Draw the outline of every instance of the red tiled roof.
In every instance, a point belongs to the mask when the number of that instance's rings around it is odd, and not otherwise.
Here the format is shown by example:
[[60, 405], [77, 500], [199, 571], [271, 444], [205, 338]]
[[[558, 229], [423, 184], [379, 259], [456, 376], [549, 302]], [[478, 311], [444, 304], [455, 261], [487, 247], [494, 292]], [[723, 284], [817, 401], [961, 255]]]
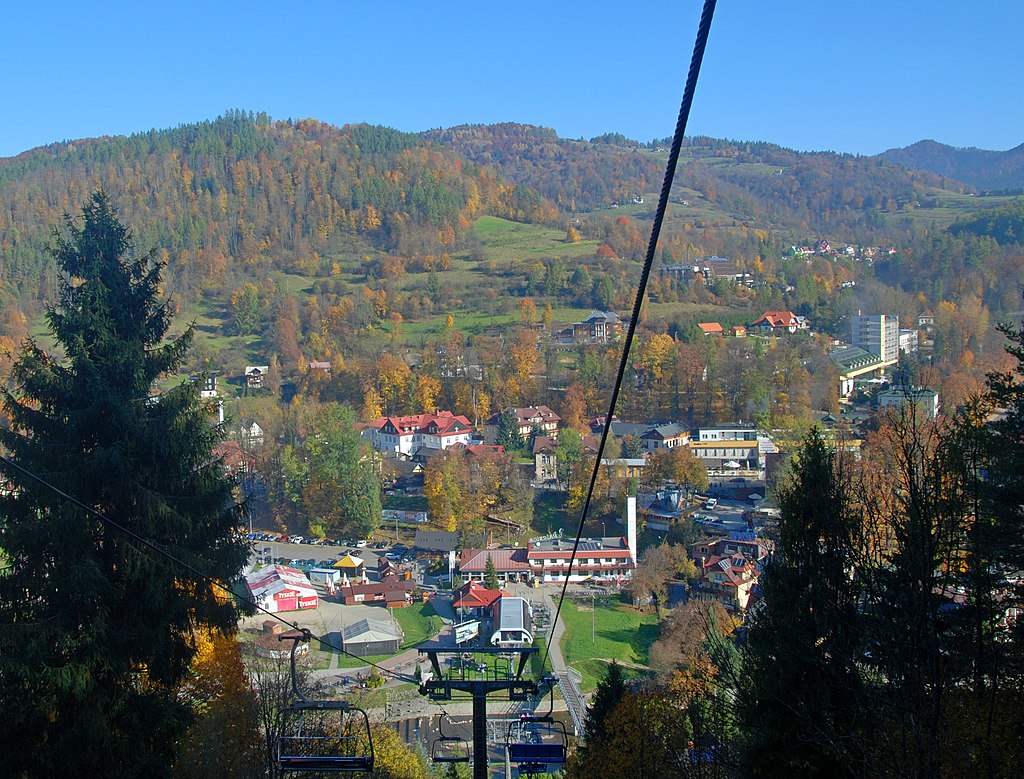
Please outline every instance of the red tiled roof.
[[443, 435], [451, 435], [471, 430], [469, 419], [463, 415], [456, 415], [449, 411], [440, 411], [436, 413], [427, 413], [403, 416], [381, 417], [369, 422], [370, 426], [379, 429], [389, 422], [401, 434], [411, 434], [431, 427], [430, 434]]
[[488, 555], [492, 558], [496, 570], [500, 572], [509, 571], [524, 571], [529, 570], [529, 566], [526, 549], [494, 549], [490, 550], [464, 550], [459, 565], [460, 570], [470, 572], [485, 572]]
[[508, 597], [510, 594], [502, 590], [489, 590], [477, 582], [471, 581], [458, 590], [453, 606], [457, 608], [485, 608], [490, 606], [501, 597]]

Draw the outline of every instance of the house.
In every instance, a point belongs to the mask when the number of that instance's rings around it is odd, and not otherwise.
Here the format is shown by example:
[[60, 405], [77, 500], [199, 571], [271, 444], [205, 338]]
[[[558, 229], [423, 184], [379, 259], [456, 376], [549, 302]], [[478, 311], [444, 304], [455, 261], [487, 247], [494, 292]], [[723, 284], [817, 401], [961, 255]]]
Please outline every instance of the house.
[[924, 413], [928, 419], [935, 419], [939, 412], [939, 393], [934, 390], [920, 388], [900, 387], [895, 386], [877, 394], [877, 402], [880, 409], [892, 408], [897, 409], [910, 405], [914, 406], [919, 411]]
[[200, 383], [200, 397], [204, 399], [214, 399], [218, 397], [218, 381], [219, 371], [214, 371], [210, 372], [191, 376], [192, 381]]
[[642, 478], [643, 470], [647, 464], [646, 456], [637, 458], [601, 458], [601, 466], [606, 469], [614, 479], [618, 480], [631, 479], [638, 479]]
[[752, 470], [762, 467], [762, 455], [773, 448], [770, 439], [759, 436], [755, 425], [726, 425], [697, 429], [697, 440], [690, 441], [688, 445], [691, 451], [707, 469], [723, 469], [726, 463], [734, 463], [728, 467], [736, 468], [736, 464], [745, 469]]
[[898, 335], [898, 352], [906, 354], [911, 354], [919, 351], [919, 331], [913, 328], [907, 329], [900, 328]]
[[724, 335], [724, 328], [719, 322], [706, 322], [704, 323], [698, 323], [698, 326], [704, 335], [715, 335], [720, 336]]
[[280, 565], [271, 565], [245, 576], [245, 582], [250, 594], [251, 600], [261, 608], [271, 613], [309, 609], [315, 609], [318, 605], [318, 597], [316, 591], [304, 573], [297, 569]]
[[244, 377], [247, 388], [252, 389], [261, 389], [264, 385], [265, 379], [269, 371], [269, 366], [248, 366], [245, 368]]
[[691, 435], [690, 430], [676, 423], [667, 423], [648, 428], [640, 437], [644, 444], [647, 452], [652, 452], [662, 449], [671, 449], [688, 445]]
[[239, 441], [246, 450], [251, 450], [261, 447], [265, 441], [265, 432], [261, 425], [255, 420], [250, 418], [242, 418], [237, 429], [237, 436]]
[[467, 582], [454, 593], [453, 608], [472, 613], [477, 616], [483, 616], [483, 612], [490, 609], [499, 598], [510, 596], [510, 593], [500, 590], [489, 590], [480, 583], [472, 580]]
[[578, 344], [591, 343], [606, 343], [617, 339], [623, 334], [624, 322], [618, 315], [612, 312], [595, 312], [585, 320], [572, 324], [572, 332], [573, 342]]
[[747, 328], [743, 325], [734, 325], [731, 329], [733, 337], [746, 337], [747, 333]]
[[661, 490], [654, 494], [643, 494], [638, 496], [638, 506], [640, 514], [644, 519], [648, 529], [663, 532], [668, 532], [672, 524], [681, 518], [686, 506], [682, 490], [676, 489]]
[[570, 560], [575, 541], [568, 539], [553, 539], [531, 542], [527, 557], [532, 579], [543, 582], [563, 582], [568, 575], [570, 581], [582, 581], [592, 579], [621, 581], [630, 577], [635, 566], [635, 559], [624, 537], [581, 538], [570, 572]]
[[330, 376], [332, 372], [332, 364], [328, 361], [310, 361], [308, 364], [309, 373], [319, 372], [324, 374]]
[[728, 258], [714, 256], [698, 258], [693, 260], [694, 269], [703, 276], [705, 280], [709, 282], [718, 279], [731, 281], [741, 284], [749, 285], [753, 283], [751, 275], [740, 269], [738, 262]]
[[445, 557], [457, 550], [458, 546], [458, 533], [453, 531], [438, 531], [416, 530], [413, 545], [420, 558], [436, 558]]
[[[294, 648], [295, 656], [300, 657], [310, 654], [310, 642], [303, 641], [296, 644], [286, 639], [303, 635], [299, 630], [285, 630], [284, 624], [277, 620], [265, 620], [262, 624], [262, 631], [257, 635], [254, 645], [255, 654], [260, 657], [277, 660], [288, 660]], [[284, 636], [285, 641], [278, 637]]]
[[556, 438], [561, 418], [546, 405], [504, 409], [492, 415], [484, 426], [484, 438], [487, 443], [494, 444], [496, 439], [501, 416], [511, 410], [515, 413], [517, 420], [517, 427], [520, 438], [526, 440], [536, 431], [540, 435]]
[[457, 444], [470, 444], [474, 432], [466, 416], [453, 414], [449, 411], [391, 417], [380, 417], [368, 424], [361, 432], [370, 439], [374, 449], [397, 457], [424, 458], [432, 452], [441, 451]]
[[359, 584], [338, 586], [336, 590], [337, 597], [345, 604], [361, 603], [384, 606], [388, 608], [409, 606], [411, 602], [411, 592], [417, 587], [414, 581], [393, 576], [389, 576], [378, 582], [366, 582]]
[[699, 578], [691, 588], [690, 598], [700, 600], [717, 600], [731, 611], [745, 611], [749, 606], [753, 592], [758, 582], [762, 566], [771, 548], [770, 542], [756, 537], [753, 533], [733, 532], [728, 537], [692, 545], [689, 549], [691, 557], [697, 565]]
[[757, 330], [763, 333], [780, 333], [785, 332], [794, 333], [799, 329], [806, 329], [810, 326], [805, 317], [798, 317], [790, 311], [767, 311], [759, 319], [749, 325], [748, 330]]
[[239, 478], [250, 475], [256, 472], [256, 457], [247, 451], [236, 441], [222, 441], [213, 448], [213, 456], [220, 461], [223, 470], [226, 475], [233, 478]]
[[534, 483], [542, 484], [548, 482], [556, 482], [558, 478], [556, 451], [557, 440], [548, 436], [537, 436], [533, 443], [534, 467]]

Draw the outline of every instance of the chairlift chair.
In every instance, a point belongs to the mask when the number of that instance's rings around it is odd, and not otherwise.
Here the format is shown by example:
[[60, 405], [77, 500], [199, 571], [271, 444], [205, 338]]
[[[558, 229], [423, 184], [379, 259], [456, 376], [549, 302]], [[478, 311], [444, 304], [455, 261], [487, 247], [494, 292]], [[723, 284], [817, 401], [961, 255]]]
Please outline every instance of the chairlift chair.
[[446, 735], [443, 729], [443, 722], [445, 715], [438, 722], [439, 737], [433, 740], [431, 748], [431, 761], [439, 764], [462, 763], [468, 763], [470, 759], [470, 745], [465, 739], [455, 736]]
[[[300, 642], [312, 640], [308, 630], [297, 634], [279, 636], [279, 640], [292, 640], [291, 659], [291, 672], [292, 690], [297, 700], [290, 705], [289, 711], [294, 717], [294, 731], [277, 739], [277, 762], [282, 773], [310, 772], [350, 773], [371, 772], [374, 766], [374, 751], [369, 719], [365, 711], [345, 701], [310, 700], [299, 688], [296, 667], [296, 648]], [[328, 733], [323, 720], [330, 720], [332, 724]]]
[[[521, 715], [517, 722], [510, 723], [506, 736], [506, 746], [510, 762], [516, 763], [521, 775], [534, 775], [543, 772], [549, 764], [561, 765], [566, 762], [568, 736], [565, 724], [553, 718], [553, 691], [555, 680], [551, 677], [546, 677], [551, 694], [549, 712], [545, 715]], [[517, 724], [519, 728], [518, 738], [514, 737]]]

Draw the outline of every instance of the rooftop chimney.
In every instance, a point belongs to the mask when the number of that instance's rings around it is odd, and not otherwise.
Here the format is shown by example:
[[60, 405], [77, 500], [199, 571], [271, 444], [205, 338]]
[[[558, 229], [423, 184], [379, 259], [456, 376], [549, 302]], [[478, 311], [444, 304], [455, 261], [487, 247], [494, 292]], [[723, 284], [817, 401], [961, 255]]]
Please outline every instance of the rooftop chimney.
[[637, 528], [636, 507], [636, 497], [630, 494], [626, 499], [626, 517], [627, 543], [634, 567], [638, 562]]

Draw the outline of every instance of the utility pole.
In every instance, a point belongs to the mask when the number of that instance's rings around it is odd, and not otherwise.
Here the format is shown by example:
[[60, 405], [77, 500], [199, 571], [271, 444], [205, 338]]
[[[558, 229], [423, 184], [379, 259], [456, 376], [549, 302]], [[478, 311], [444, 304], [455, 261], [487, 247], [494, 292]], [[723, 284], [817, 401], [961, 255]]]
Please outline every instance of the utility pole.
[[592, 643], [596, 643], [596, 595], [592, 591]]

